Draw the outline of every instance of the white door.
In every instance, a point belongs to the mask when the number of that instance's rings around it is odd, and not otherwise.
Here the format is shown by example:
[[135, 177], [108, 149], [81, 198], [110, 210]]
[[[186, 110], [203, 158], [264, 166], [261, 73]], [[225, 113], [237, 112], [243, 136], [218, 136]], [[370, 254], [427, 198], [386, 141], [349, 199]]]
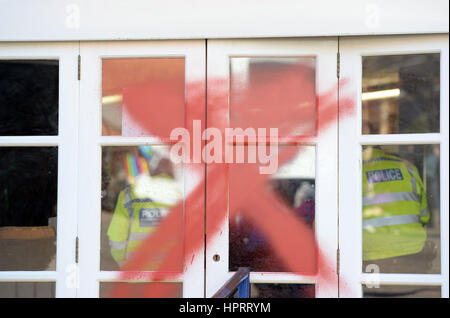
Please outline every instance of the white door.
[[[211, 297], [233, 274], [240, 267], [250, 267], [251, 297], [338, 297], [338, 278], [336, 269], [338, 208], [337, 169], [338, 165], [337, 86], [337, 38], [315, 39], [207, 40], [207, 127], [219, 129], [217, 134], [224, 136], [227, 129], [232, 128], [238, 137], [223, 146], [231, 150], [231, 159], [221, 164], [219, 156], [207, 163], [206, 206], [206, 297]], [[272, 146], [265, 149], [263, 154], [258, 151], [269, 141]], [[244, 157], [237, 159], [238, 151], [243, 151]], [[256, 151], [256, 160], [251, 154]]]
[[77, 175], [78, 95], [77, 66], [78, 43], [0, 43], [0, 164], [1, 204], [0, 229], [0, 297], [74, 297], [76, 293], [75, 241], [77, 229], [77, 198], [76, 179]]
[[[88, 42], [74, 43], [3, 43], [0, 47], [0, 168], [2, 216], [0, 220], [0, 292], [2, 297], [211, 297], [239, 267], [249, 267], [252, 297], [311, 297], [448, 296], [448, 171], [448, 35], [422, 36], [401, 36], [338, 38]], [[179, 141], [180, 131], [188, 133], [190, 160], [177, 162], [169, 151]], [[420, 227], [416, 217], [395, 211], [398, 206], [417, 202], [420, 197]], [[411, 180], [411, 190], [391, 190], [385, 183]], [[214, 141], [225, 138], [228, 131], [235, 139], [223, 139], [224, 153], [209, 152]], [[383, 192], [402, 194], [408, 199], [370, 202], [386, 198]], [[390, 166], [406, 160], [413, 173]], [[414, 228], [404, 240], [402, 223]], [[392, 204], [388, 214], [379, 204]]]
[[[448, 86], [448, 35], [414, 36], [410, 35], [340, 39], [341, 79], [345, 84], [341, 85], [340, 96], [348, 98], [354, 106], [351, 116], [341, 111], [339, 160], [340, 216], [339, 222], [340, 268], [340, 295], [347, 297], [449, 297], [448, 250], [449, 225], [448, 212], [449, 113]], [[404, 188], [405, 180], [411, 180], [411, 189]], [[408, 168], [402, 172], [401, 166], [406, 159]], [[416, 172], [410, 176], [408, 171], [416, 167]], [[420, 206], [421, 212], [417, 214], [415, 206]]]
[[[107, 297], [111, 296], [146, 297], [157, 295], [165, 297], [204, 297], [203, 247], [204, 227], [203, 190], [194, 202], [188, 198], [204, 180], [204, 168], [201, 163], [189, 164], [171, 162], [169, 146], [175, 142], [169, 139], [173, 128], [185, 128], [191, 131], [193, 121], [198, 120], [204, 124], [205, 96], [205, 41], [170, 41], [138, 42], [129, 41], [125, 42], [82, 42], [80, 46], [81, 72], [79, 179], [78, 187], [79, 195], [79, 249], [80, 283], [78, 297]], [[157, 254], [150, 254], [139, 248], [151, 246], [155, 243]], [[137, 244], [151, 236], [152, 241], [143, 244]], [[125, 190], [129, 185], [132, 191], [128, 198]], [[158, 262], [172, 257], [168, 264]], [[158, 193], [147, 194], [153, 189], [160, 189]], [[125, 217], [130, 205], [133, 212]], [[131, 204], [125, 207], [124, 201]]]

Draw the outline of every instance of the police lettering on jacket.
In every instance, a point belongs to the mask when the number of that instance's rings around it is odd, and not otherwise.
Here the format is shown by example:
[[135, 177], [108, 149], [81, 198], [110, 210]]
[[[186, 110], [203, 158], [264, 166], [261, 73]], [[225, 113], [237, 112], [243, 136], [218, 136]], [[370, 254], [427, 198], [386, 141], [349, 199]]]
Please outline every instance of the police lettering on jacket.
[[369, 184], [374, 183], [392, 181], [396, 181], [403, 180], [403, 176], [400, 169], [396, 168], [397, 169], [388, 169], [378, 170], [368, 171], [366, 172], [367, 180]]

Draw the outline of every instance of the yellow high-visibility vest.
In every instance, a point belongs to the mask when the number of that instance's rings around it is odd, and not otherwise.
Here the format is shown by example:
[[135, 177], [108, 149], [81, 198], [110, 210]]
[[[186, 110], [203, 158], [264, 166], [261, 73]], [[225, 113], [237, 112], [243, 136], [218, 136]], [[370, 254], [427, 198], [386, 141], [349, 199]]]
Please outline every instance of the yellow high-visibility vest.
[[176, 201], [180, 199], [181, 193], [173, 193], [172, 189], [168, 189], [173, 182], [164, 177], [153, 177], [151, 178], [167, 181], [160, 185], [167, 194], [172, 196], [170, 202], [153, 197], [136, 195], [136, 184], [129, 186], [120, 192], [111, 222], [108, 229], [107, 233], [109, 240], [111, 254], [118, 264], [122, 265], [136, 249], [140, 243], [155, 231], [162, 220], [168, 214], [170, 209]]
[[428, 222], [430, 217], [423, 183], [416, 167], [407, 161], [396, 156], [387, 154], [377, 147], [368, 147], [363, 153], [363, 260], [377, 260], [419, 253], [423, 248], [427, 237], [424, 225]]

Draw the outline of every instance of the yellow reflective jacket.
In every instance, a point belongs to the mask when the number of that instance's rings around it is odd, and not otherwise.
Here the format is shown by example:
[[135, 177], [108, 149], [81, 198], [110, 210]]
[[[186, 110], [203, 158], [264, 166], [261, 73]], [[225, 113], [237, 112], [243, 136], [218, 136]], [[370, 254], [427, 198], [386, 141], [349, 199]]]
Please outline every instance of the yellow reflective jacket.
[[[153, 232], [155, 231], [162, 220], [169, 212], [170, 209], [182, 195], [179, 190], [172, 188], [175, 182], [165, 177], [152, 177], [152, 180], [164, 181], [160, 183], [156, 182], [151, 183], [151, 187], [160, 189], [153, 189], [154, 191], [144, 191], [144, 195], [137, 195], [136, 189], [139, 185], [139, 180], [136, 184], [129, 186], [120, 192], [111, 222], [107, 232], [109, 239], [111, 254], [118, 264], [122, 265], [125, 260], [127, 260], [140, 243]], [[158, 192], [171, 198], [158, 198]]]
[[395, 156], [387, 154], [378, 148], [370, 147], [363, 151], [363, 260], [376, 260], [418, 253], [422, 250], [426, 239], [426, 232], [424, 225], [429, 221], [430, 215], [428, 209], [426, 195], [421, 178], [416, 167], [407, 161]]

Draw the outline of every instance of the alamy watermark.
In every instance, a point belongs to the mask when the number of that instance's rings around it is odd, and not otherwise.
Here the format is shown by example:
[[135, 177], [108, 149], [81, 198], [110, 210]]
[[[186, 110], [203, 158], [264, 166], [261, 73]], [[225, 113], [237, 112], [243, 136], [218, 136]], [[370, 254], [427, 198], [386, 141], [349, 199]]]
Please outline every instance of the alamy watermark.
[[380, 286], [380, 269], [378, 265], [376, 264], [368, 264], [365, 269], [365, 273], [368, 273], [367, 278], [365, 281], [365, 286], [368, 288], [379, 288]]
[[365, 26], [371, 29], [375, 29], [380, 27], [380, 10], [378, 5], [373, 3], [367, 3], [365, 7], [365, 14], [366, 12], [365, 19]]
[[78, 264], [72, 263], [73, 264], [68, 264], [65, 271], [67, 275], [65, 280], [66, 286], [69, 289], [79, 288], [80, 279], [80, 274]]
[[68, 29], [79, 29], [80, 27], [80, 9], [78, 5], [74, 3], [70, 3], [65, 7], [66, 15], [65, 24]]
[[272, 174], [276, 172], [278, 168], [278, 128], [246, 128], [245, 130], [241, 128], [224, 128], [224, 136], [220, 129], [212, 127], [201, 131], [201, 120], [193, 120], [192, 136], [186, 128], [176, 128], [171, 131], [170, 140], [178, 142], [170, 149], [170, 159], [175, 163], [256, 163], [260, 164], [259, 170], [260, 174]]

